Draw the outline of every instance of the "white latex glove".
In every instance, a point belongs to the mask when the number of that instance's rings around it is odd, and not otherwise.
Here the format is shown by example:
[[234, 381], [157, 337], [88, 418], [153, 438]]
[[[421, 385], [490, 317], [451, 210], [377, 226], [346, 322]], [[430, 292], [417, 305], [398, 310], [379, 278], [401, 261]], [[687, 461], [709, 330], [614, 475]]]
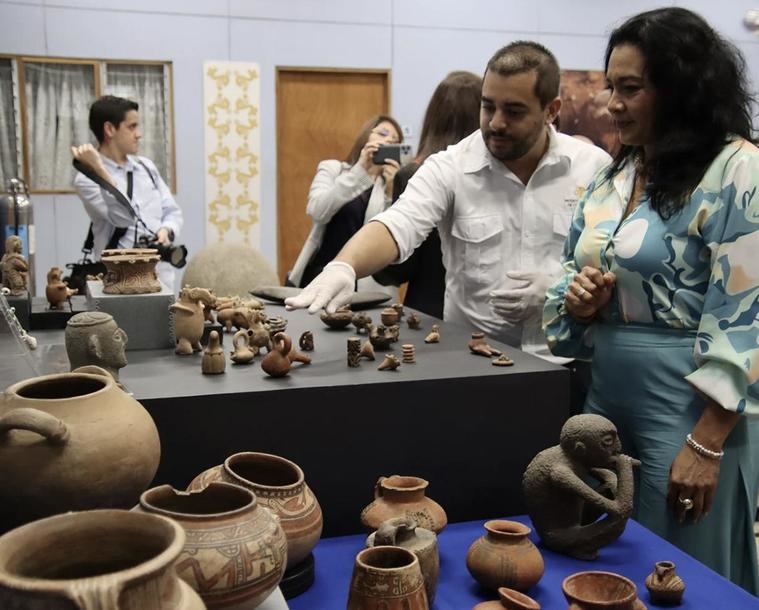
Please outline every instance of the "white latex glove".
[[337, 308], [349, 302], [351, 295], [355, 292], [356, 273], [352, 266], [347, 263], [339, 261], [332, 261], [325, 266], [322, 272], [307, 285], [299, 295], [285, 299], [286, 309], [290, 310], [308, 307], [308, 313], [313, 314], [325, 308], [328, 313], [334, 313]]
[[522, 284], [510, 288], [491, 291], [489, 301], [493, 312], [511, 324], [519, 324], [532, 315], [543, 308], [547, 290], [553, 284], [553, 279], [549, 276], [537, 271], [507, 271], [506, 276], [514, 282]]

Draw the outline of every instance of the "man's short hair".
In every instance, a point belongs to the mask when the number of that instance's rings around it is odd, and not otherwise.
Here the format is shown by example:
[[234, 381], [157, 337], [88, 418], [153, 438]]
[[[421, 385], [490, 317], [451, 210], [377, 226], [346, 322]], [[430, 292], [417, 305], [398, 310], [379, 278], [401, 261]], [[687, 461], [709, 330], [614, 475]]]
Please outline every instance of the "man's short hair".
[[486, 70], [504, 76], [509, 76], [533, 70], [536, 72], [537, 78], [534, 92], [543, 108], [559, 95], [560, 77], [559, 65], [554, 55], [545, 47], [538, 43], [530, 41], [515, 41], [497, 51], [488, 62]]
[[92, 104], [89, 115], [89, 126], [99, 143], [103, 142], [105, 137], [104, 128], [105, 123], [109, 122], [118, 127], [121, 122], [125, 120], [127, 113], [131, 110], [139, 111], [139, 107], [138, 103], [124, 98], [107, 95], [101, 97]]

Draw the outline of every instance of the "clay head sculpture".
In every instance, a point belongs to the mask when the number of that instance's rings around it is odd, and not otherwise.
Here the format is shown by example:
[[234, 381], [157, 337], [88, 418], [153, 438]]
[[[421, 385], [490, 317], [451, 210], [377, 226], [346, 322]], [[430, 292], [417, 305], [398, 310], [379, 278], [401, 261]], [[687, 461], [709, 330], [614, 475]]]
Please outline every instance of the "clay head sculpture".
[[72, 370], [82, 366], [91, 365], [99, 366], [107, 371], [118, 381], [120, 368], [126, 367], [127, 361], [125, 350], [127, 342], [127, 335], [117, 324], [111, 315], [104, 312], [93, 311], [76, 314], [69, 319], [65, 332], [65, 346]]

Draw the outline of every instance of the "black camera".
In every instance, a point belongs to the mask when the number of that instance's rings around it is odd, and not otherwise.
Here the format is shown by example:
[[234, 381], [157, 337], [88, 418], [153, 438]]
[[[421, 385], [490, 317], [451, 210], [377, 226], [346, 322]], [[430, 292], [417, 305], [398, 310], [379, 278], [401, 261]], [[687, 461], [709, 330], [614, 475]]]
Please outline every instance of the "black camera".
[[176, 268], [181, 268], [186, 265], [187, 249], [184, 245], [162, 244], [153, 238], [142, 236], [140, 240], [142, 247], [154, 249], [158, 251], [161, 260], [169, 263]]

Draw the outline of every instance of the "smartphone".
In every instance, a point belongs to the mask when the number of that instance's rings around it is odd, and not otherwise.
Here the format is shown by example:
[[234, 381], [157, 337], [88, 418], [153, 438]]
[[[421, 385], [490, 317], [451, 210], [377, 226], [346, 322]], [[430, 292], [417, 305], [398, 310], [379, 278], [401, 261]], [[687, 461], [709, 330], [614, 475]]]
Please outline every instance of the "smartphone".
[[383, 165], [386, 159], [392, 159], [396, 161], [401, 165], [404, 165], [413, 160], [412, 149], [410, 144], [396, 143], [398, 144], [384, 144], [379, 146], [379, 147], [373, 156], [373, 163], [377, 165]]

